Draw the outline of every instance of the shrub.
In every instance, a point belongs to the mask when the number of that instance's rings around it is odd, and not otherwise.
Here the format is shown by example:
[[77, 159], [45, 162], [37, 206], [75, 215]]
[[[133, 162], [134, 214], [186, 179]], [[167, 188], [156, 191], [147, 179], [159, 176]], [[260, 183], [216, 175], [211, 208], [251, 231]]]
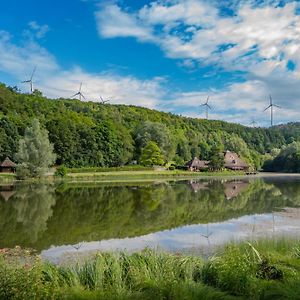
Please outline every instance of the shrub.
[[55, 286], [50, 282], [44, 282], [43, 265], [37, 257], [31, 257], [21, 254], [21, 257], [5, 258], [0, 255], [0, 299], [11, 299], [15, 300], [32, 299], [55, 299], [58, 291]]
[[55, 172], [55, 176], [59, 176], [62, 177], [66, 176], [67, 172], [67, 168], [63, 165], [62, 165], [58, 167]]

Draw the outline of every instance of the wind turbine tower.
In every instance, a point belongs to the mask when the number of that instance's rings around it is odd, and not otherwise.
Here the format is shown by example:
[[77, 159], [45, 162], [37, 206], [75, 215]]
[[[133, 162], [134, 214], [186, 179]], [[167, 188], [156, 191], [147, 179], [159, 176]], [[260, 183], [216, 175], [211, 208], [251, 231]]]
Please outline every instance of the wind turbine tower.
[[274, 114], [274, 107], [281, 108], [281, 107], [273, 103], [273, 100], [271, 95], [269, 95], [270, 101], [270, 103], [268, 107], [267, 108], [266, 107], [264, 111], [265, 111], [269, 109], [270, 109], [270, 113], [271, 119], [270, 118], [271, 123], [271, 127], [273, 126]]
[[36, 67], [34, 67], [34, 68], [31, 75], [30, 79], [20, 82], [23, 83], [29, 83], [30, 85], [30, 92], [33, 93], [33, 77], [35, 73], [36, 69]]
[[209, 97], [208, 95], [206, 102], [200, 105], [201, 106], [205, 106], [206, 112], [206, 119], [208, 119], [208, 109], [212, 109], [211, 108], [209, 104], [208, 105]]

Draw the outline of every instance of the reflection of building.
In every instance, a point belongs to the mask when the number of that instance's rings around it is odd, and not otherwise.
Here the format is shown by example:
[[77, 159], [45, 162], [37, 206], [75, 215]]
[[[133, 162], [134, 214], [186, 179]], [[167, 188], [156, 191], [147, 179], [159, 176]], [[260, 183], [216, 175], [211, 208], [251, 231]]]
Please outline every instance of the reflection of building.
[[3, 162], [2, 162], [0, 166], [0, 170], [1, 172], [10, 173], [14, 173], [16, 170], [16, 164], [13, 162], [7, 157], [6, 158]]
[[225, 182], [224, 185], [225, 191], [225, 195], [228, 200], [236, 197], [249, 186], [249, 182], [241, 181], [231, 181], [229, 182]]
[[207, 182], [205, 183], [200, 182], [191, 180], [190, 182], [189, 180], [189, 185], [194, 192], [196, 193], [200, 190], [204, 190], [208, 189], [208, 184]]
[[7, 201], [15, 194], [14, 187], [13, 185], [8, 185], [10, 186], [0, 186], [0, 194], [2, 198], [6, 201]]

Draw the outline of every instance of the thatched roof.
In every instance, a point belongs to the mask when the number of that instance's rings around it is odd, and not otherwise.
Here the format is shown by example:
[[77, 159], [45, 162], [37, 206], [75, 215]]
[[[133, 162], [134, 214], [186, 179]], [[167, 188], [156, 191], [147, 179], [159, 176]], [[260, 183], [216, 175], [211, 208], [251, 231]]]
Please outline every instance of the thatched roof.
[[15, 168], [16, 166], [17, 165], [13, 162], [7, 157], [6, 158], [1, 164], [0, 167], [11, 168]]
[[209, 163], [209, 161], [200, 160], [196, 157], [195, 157], [185, 165], [189, 168], [194, 168], [198, 169], [207, 168]]
[[247, 163], [240, 158], [237, 153], [229, 151], [226, 151], [224, 155], [224, 157], [225, 167], [229, 169], [244, 169], [249, 167]]

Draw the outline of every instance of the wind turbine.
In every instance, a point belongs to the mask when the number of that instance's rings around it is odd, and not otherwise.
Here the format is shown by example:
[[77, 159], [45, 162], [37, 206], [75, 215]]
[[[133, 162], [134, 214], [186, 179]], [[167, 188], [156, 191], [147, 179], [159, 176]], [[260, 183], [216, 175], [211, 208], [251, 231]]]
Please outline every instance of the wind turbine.
[[81, 91], [82, 87], [82, 81], [80, 84], [79, 91], [72, 96], [70, 97], [73, 98], [77, 96], [79, 96], [79, 100], [81, 101], [82, 97], [85, 101], [86, 99], [84, 95], [83, 95]]
[[30, 79], [20, 82], [23, 83], [29, 83], [30, 85], [30, 90], [32, 94], [33, 92], [33, 77], [35, 73], [36, 69], [36, 67], [34, 67], [34, 68], [31, 75]]
[[109, 102], [111, 100], [106, 99], [108, 100], [104, 100], [100, 94], [100, 100], [101, 104], [104, 104]]
[[249, 124], [254, 128], [255, 128], [257, 124], [257, 122], [253, 119], [251, 123]]
[[200, 105], [201, 106], [205, 106], [206, 110], [206, 119], [208, 119], [208, 109], [212, 109], [211, 108], [209, 104], [208, 105], [209, 97], [208, 95], [206, 102]]
[[207, 224], [207, 229], [206, 227], [207, 231], [206, 229], [206, 234], [201, 234], [201, 236], [203, 236], [206, 240], [207, 238], [208, 245], [210, 249], [211, 244], [210, 243], [210, 239], [209, 241], [210, 236], [214, 233], [213, 232], [209, 232], [209, 224]]
[[270, 109], [271, 117], [271, 128], [273, 125], [273, 117], [274, 113], [273, 111], [274, 107], [281, 108], [281, 107], [275, 104], [273, 104], [273, 100], [271, 95], [269, 95], [270, 101], [270, 103], [268, 107], [263, 110], [265, 111], [269, 109]]

